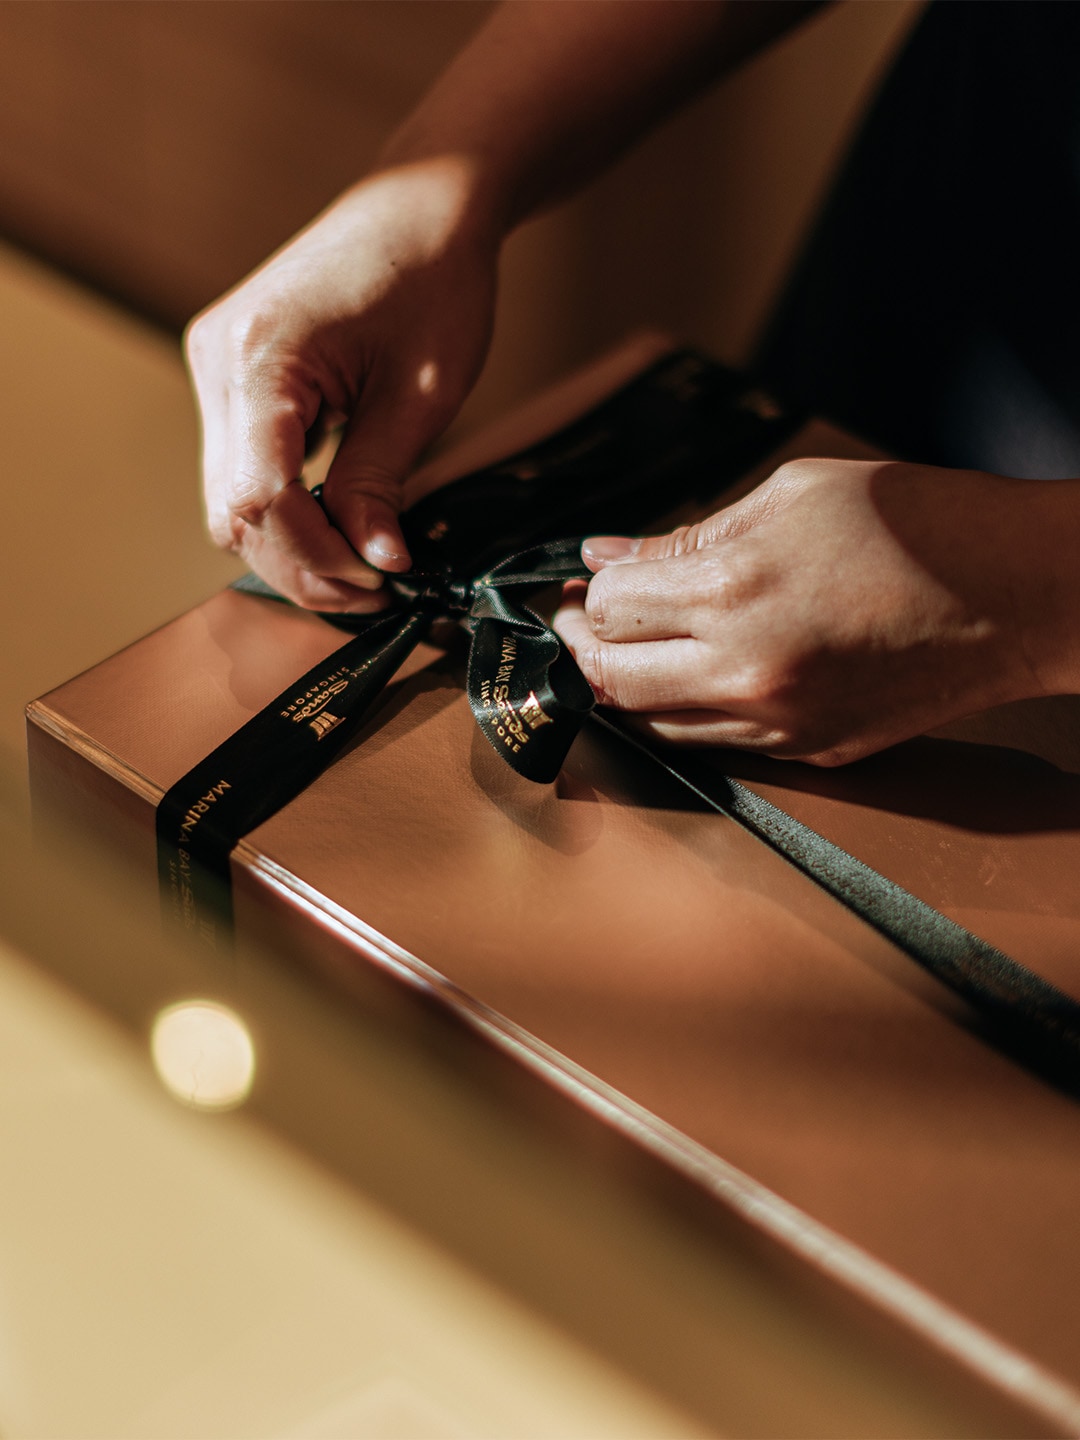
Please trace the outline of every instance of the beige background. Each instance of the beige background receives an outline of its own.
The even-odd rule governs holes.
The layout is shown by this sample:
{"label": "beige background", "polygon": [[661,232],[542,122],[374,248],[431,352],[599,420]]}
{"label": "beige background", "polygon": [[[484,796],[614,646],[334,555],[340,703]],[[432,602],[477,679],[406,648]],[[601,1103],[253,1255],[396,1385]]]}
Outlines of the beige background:
{"label": "beige background", "polygon": [[[173,327],[172,333],[123,315],[10,250],[0,255],[0,406],[6,479],[0,502],[0,603],[7,618],[0,695],[0,744],[20,774],[24,702],[207,596],[238,571],[203,538],[197,495],[196,427],[175,337],[185,317],[245,272],[364,166],[390,128],[489,9],[473,0],[330,4],[317,0],[244,0],[240,3],[114,3],[110,0],[0,2],[0,230]],[[885,59],[922,8],[905,0],[854,0],[825,11],[665,128],[581,199],[519,232],[506,251],[502,313],[491,361],[461,425],[476,425],[633,327],[658,323],[733,360],[744,354]]]}
{"label": "beige background", "polygon": [[[239,3],[115,3],[111,0],[6,0],[0,6],[0,230],[175,328],[248,271],[366,167],[380,143],[491,7],[482,0],[327,3],[322,0],[243,0]],[[743,357],[884,58],[922,9],[910,0],[849,0],[825,10],[663,129],[584,197],[518,235],[507,250],[502,321],[489,372],[472,409],[480,419],[630,328],[659,323],[731,360]]]}

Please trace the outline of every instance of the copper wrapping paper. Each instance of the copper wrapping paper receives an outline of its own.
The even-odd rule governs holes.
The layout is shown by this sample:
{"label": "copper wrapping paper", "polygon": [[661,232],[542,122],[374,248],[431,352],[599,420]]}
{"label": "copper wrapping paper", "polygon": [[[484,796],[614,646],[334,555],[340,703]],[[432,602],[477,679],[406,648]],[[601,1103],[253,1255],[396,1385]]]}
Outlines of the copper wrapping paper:
{"label": "copper wrapping paper", "polygon": [[[1080,1247],[1073,1218],[1080,1189],[1080,1111],[971,1034],[959,1005],[905,957],[733,823],[693,810],[683,794],[589,726],[555,785],[541,788],[510,773],[478,735],[461,689],[460,653],[445,652],[425,646],[387,692],[357,743],[301,797],[242,842],[233,860],[239,925],[283,934],[306,961],[338,976],[367,965],[376,941],[348,937],[332,915],[346,912],[571,1059],[1070,1380],[1080,1383]],[[1080,710],[1072,700],[1017,706],[836,773],[742,758],[731,766],[763,794],[1076,996],[1080,991],[1074,878],[1080,869]],[[342,636],[314,616],[225,592],[32,706],[31,744],[36,790],[129,846],[145,870],[148,904],[154,905],[153,805],[162,791],[298,675],[339,646]],[[841,441],[818,430],[791,448],[844,454]],[[265,861],[287,878],[268,890]]]}

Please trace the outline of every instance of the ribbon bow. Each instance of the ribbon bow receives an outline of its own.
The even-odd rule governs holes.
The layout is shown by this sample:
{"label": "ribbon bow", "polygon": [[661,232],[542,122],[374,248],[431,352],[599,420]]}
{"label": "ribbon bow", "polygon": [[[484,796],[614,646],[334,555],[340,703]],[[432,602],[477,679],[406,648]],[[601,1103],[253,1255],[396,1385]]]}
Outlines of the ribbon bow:
{"label": "ribbon bow", "polygon": [[[377,617],[324,616],[357,636],[293,685],[170,788],[159,804],[156,821],[159,875],[166,912],[213,945],[229,918],[229,853],[240,838],[275,813],[321,773],[353,735],[369,706],[439,615],[463,620],[472,637],[468,674],[470,704],[482,733],[517,772],[539,782],[553,779],[593,701],[590,687],[552,629],[509,597],[522,589],[584,576],[577,542],[556,537],[614,526],[631,534],[677,505],[716,495],[778,446],[799,422],[741,376],[690,350],[669,352],[584,416],[537,444],[426,496],[402,517],[417,571],[388,580],[397,597],[393,608]],[[275,593],[251,576],[236,587],[270,597]]]}
{"label": "ribbon bow", "polygon": [[589,572],[580,559],[580,540],[558,540],[535,546],[505,559],[471,581],[462,581],[451,575],[405,577],[392,586],[400,594],[413,595],[412,603],[430,614],[460,618],[471,634],[466,687],[472,712],[483,735],[517,773],[540,783],[555,780],[577,731],[595,704],[592,691],[574,660],[555,632],[535,613],[511,602],[508,592],[585,577]]}
{"label": "ribbon bow", "polygon": [[[576,662],[555,633],[536,613],[510,601],[509,594],[588,575],[580,557],[580,539],[544,543],[509,557],[470,579],[450,571],[406,574],[391,581],[397,604],[377,617],[325,616],[335,624],[359,632],[318,666],[303,675],[167,791],[157,809],[158,866],[163,898],[173,919],[214,945],[220,921],[229,919],[229,856],[237,841],[301,793],[350,741],[379,693],[438,618],[458,619],[471,634],[467,676],[468,699],[481,732],[517,773],[537,782],[553,781],[595,698]],[[233,588],[278,600],[282,598],[252,575]]]}
{"label": "ribbon bow", "polygon": [[[374,700],[438,617],[458,619],[471,634],[467,687],[471,709],[484,736],[518,773],[536,781],[553,780],[594,701],[589,685],[557,636],[538,616],[509,598],[517,591],[585,576],[577,540],[551,538],[567,531],[614,526],[631,533],[676,504],[717,493],[776,448],[797,422],[741,377],[690,352],[675,352],[573,425],[535,447],[429,495],[402,518],[418,571],[388,579],[397,603],[378,617],[324,616],[355,636],[291,686],[167,791],[157,810],[159,880],[167,913],[212,946],[231,929],[229,855],[238,840],[283,807],[324,770],[356,732]],[[658,752],[609,714],[597,719],[685,788],[698,803],[741,824],[892,941],[988,1020],[994,1042],[1037,1072],[1080,1095],[1080,1007],[1074,999],[705,761]],[[281,600],[261,581],[249,576],[234,587]]]}

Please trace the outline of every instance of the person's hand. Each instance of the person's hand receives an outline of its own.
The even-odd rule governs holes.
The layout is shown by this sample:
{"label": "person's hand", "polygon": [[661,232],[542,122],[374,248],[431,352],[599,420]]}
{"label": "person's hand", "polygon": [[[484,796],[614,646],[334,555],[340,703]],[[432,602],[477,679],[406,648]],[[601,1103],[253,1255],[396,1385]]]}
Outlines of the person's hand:
{"label": "person's hand", "polygon": [[555,622],[601,702],[639,714],[651,732],[669,740],[733,746],[825,765],[845,763],[951,720],[1011,699],[1079,690],[1078,483],[1018,481],[981,473],[890,463],[807,460],[785,465],[747,498],[697,525],[641,542],[607,536],[585,542],[583,553],[594,578],[569,588]]}
{"label": "person's hand", "polygon": [[[471,215],[467,167],[447,157],[386,170],[356,186],[242,284],[195,319],[188,331],[187,353],[202,418],[204,486],[210,533],[280,592],[302,605],[326,610],[378,608],[381,571],[406,571],[410,562],[397,520],[400,483],[423,450],[453,418],[483,365],[492,327],[497,243]],[[323,489],[329,519],[299,480],[307,438],[318,426],[337,422],[346,426]]]}

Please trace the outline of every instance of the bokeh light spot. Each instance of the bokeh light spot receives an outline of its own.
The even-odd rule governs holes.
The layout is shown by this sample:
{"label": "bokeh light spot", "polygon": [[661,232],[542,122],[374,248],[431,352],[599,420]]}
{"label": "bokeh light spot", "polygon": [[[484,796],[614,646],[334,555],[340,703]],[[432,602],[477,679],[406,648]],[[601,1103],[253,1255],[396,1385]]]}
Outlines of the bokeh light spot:
{"label": "bokeh light spot", "polygon": [[209,1000],[188,1000],[167,1007],[156,1016],[151,1035],[151,1051],[155,1069],[164,1086],[174,1098],[196,1109],[219,1111],[240,1106],[250,1093],[255,1071],[255,1050],[249,1031],[239,1015],[224,1005]]}

